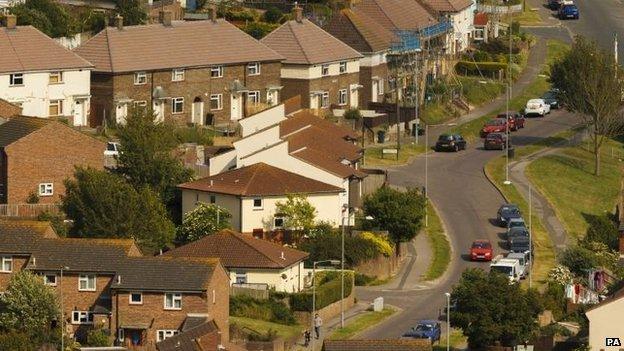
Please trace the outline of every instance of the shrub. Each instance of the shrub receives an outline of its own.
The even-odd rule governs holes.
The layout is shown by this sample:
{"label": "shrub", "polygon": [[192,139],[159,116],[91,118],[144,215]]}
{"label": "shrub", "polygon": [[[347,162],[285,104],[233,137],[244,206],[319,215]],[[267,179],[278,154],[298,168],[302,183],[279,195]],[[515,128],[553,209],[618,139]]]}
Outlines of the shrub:
{"label": "shrub", "polygon": [[267,300],[260,300],[247,296],[232,296],[230,299],[230,314],[233,316],[237,316],[268,321],[280,324],[292,325],[296,323],[296,320],[291,310],[283,303],[272,298]]}
{"label": "shrub", "polygon": [[110,336],[102,330],[97,329],[95,330],[90,330],[87,335],[87,340],[86,345],[93,347],[104,347],[111,346],[112,344]]}
{"label": "shrub", "polygon": [[[341,258],[341,234],[335,230],[317,227],[316,230],[311,231],[316,234],[300,244],[302,250],[310,253],[309,262]],[[345,264],[351,267],[355,266],[363,262],[376,258],[382,253],[377,245],[373,241],[360,237],[355,237],[345,236]]]}
{"label": "shrub", "polygon": [[369,284],[376,279],[375,277],[366,275],[358,272],[355,272],[354,281],[354,285],[357,286],[365,286]]}
{"label": "shrub", "polygon": [[387,257],[393,255],[394,251],[394,247],[392,243],[386,238],[380,235],[370,232],[364,232],[359,236],[363,239],[370,241],[374,243],[380,253]]}
{"label": "shrub", "polygon": [[189,127],[179,127],[175,129],[175,136],[179,143],[196,143],[199,145],[212,145],[213,143],[214,132],[208,129],[200,127],[194,126]]}
{"label": "shrub", "polygon": [[31,340],[29,335],[23,332],[13,331],[9,331],[0,333],[0,350],[25,351],[33,351],[37,349],[37,348],[33,341]]}
{"label": "shrub", "polygon": [[[335,271],[328,275],[327,272],[319,272],[316,276],[316,289],[315,310],[323,308],[341,299],[341,285],[340,272]],[[312,306],[313,294],[311,290],[308,291],[292,294],[290,300],[290,304],[293,311],[305,311],[312,312]],[[353,287],[353,272],[345,272],[345,278],[344,295],[345,297],[350,295]]]}
{"label": "shrub", "polygon": [[348,120],[358,120],[363,117],[362,116],[360,110],[356,108],[351,108],[344,112],[344,118]]}
{"label": "shrub", "polygon": [[560,261],[564,266],[568,267],[570,271],[574,274],[578,276],[584,275],[584,272],[596,266],[597,262],[596,258],[593,252],[581,246],[573,246],[566,249],[561,255]]}
{"label": "shrub", "polygon": [[590,241],[600,242],[606,245],[613,250],[617,250],[619,243],[619,235],[615,223],[607,216],[586,216],[589,226],[586,233],[585,240]]}
{"label": "shrub", "polygon": [[492,72],[497,72],[501,70],[507,70],[507,64],[499,62],[477,62],[463,61],[459,61],[455,67],[457,72],[462,72],[466,71],[471,72],[485,71]]}
{"label": "shrub", "polygon": [[50,222],[50,224],[58,236],[62,237],[66,237],[68,232],[68,228],[64,221],[65,218],[63,214],[46,211],[38,215],[37,220],[40,221],[45,221]]}
{"label": "shrub", "polygon": [[278,7],[272,6],[264,13],[263,18],[264,21],[270,23],[278,23],[281,18],[283,15],[282,11],[277,8]]}

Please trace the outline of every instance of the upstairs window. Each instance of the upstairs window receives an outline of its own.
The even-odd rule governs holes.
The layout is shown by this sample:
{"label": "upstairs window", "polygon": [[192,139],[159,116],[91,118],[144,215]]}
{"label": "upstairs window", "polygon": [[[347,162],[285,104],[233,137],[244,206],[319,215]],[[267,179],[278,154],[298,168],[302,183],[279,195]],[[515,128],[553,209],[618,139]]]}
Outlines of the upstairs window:
{"label": "upstairs window", "polygon": [[62,72],[58,71],[54,72],[51,72],[49,75],[49,84],[58,84],[63,82],[62,76]]}
{"label": "upstairs window", "polygon": [[137,85],[142,85],[147,83],[147,74],[144,72],[136,72],[134,75],[134,84]]}
{"label": "upstairs window", "polygon": [[260,73],[260,63],[256,62],[254,63],[250,63],[247,65],[247,69],[248,75],[259,75]]}
{"label": "upstairs window", "polygon": [[253,209],[262,209],[263,207],[263,203],[262,198],[254,198],[253,201]]}
{"label": "upstairs window", "polygon": [[12,262],[13,264],[12,257],[10,256],[4,256],[2,257],[1,258],[1,272],[8,273],[12,272]]}
{"label": "upstairs window", "polygon": [[329,75],[329,65],[327,64],[325,64],[321,66],[321,74],[322,76],[326,76]]}
{"label": "upstairs window", "polygon": [[339,73],[346,73],[347,71],[347,62],[345,61],[341,61],[339,64]]}
{"label": "upstairs window", "polygon": [[129,294],[129,303],[132,304],[142,304],[142,293],[138,292],[134,292]]}
{"label": "upstairs window", "polygon": [[172,81],[184,81],[185,77],[185,70],[183,69],[174,69],[172,72]]}
{"label": "upstairs window", "polygon": [[180,310],[182,307],[182,294],[180,293],[167,293],[165,294],[164,303],[164,309],[171,310]]}
{"label": "upstairs window", "polygon": [[17,73],[15,74],[10,74],[10,80],[9,85],[12,86],[20,86],[24,84],[24,77],[22,73]]}
{"label": "upstairs window", "polygon": [[219,78],[223,77],[223,73],[224,69],[223,66],[212,66],[210,70],[211,70],[211,78]]}
{"label": "upstairs window", "polygon": [[57,284],[57,276],[54,274],[45,274],[43,277],[44,283],[45,285],[52,286],[56,286]]}
{"label": "upstairs window", "polygon": [[95,291],[96,289],[96,276],[94,275],[79,275],[78,290],[81,291]]}

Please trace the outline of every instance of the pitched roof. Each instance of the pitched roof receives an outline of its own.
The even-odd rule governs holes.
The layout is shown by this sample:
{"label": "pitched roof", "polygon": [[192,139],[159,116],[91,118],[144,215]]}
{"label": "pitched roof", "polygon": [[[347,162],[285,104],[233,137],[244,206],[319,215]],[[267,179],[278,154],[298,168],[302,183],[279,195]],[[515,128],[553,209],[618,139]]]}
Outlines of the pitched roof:
{"label": "pitched roof", "polygon": [[487,25],[489,19],[487,13],[476,13],[474,16],[473,24],[476,25],[480,26],[484,26]]}
{"label": "pitched roof", "polygon": [[298,150],[296,150],[290,153],[292,156],[310,164],[317,166],[322,169],[326,170],[326,171],[342,178],[352,177],[363,178],[368,175],[352,167],[343,164],[333,156],[308,147],[305,147]]}
{"label": "pitched roof", "polygon": [[218,257],[225,268],[249,268],[280,269],[288,267],[307,258],[309,254],[305,252],[294,249],[248,235],[241,234],[228,230],[224,230],[216,234],[210,235],[196,241],[169,251],[164,254],[165,256],[182,257]]}
{"label": "pitched roof", "polygon": [[388,30],[392,31],[397,30],[410,30],[421,29],[439,22],[428,12],[424,6],[414,0],[363,0],[354,6],[353,11],[357,13],[362,12]]}
{"label": "pitched roof", "polygon": [[280,122],[280,137],[283,137],[310,126],[315,126],[324,130],[324,132],[336,137],[343,139],[350,139],[354,140],[358,138],[358,134],[349,128],[333,123],[327,119],[321,118],[313,114],[306,110],[302,110],[293,114],[286,119]]}
{"label": "pitched roof", "polygon": [[339,11],[324,27],[325,30],[351,47],[361,53],[370,53],[388,50],[393,42],[397,40],[395,34],[378,23],[361,11],[356,12],[349,8]]}
{"label": "pitched roof", "polygon": [[217,333],[219,332],[218,328],[213,320],[211,320],[166,339],[156,344],[157,351],[199,351],[204,350],[198,346],[196,340],[210,334]]}
{"label": "pitched roof", "polygon": [[624,298],[624,287],[615,292],[610,296],[604,300],[599,303],[592,306],[585,311],[588,312],[595,309],[600,308],[615,301],[619,300],[623,298]]}
{"label": "pitched roof", "polygon": [[215,21],[174,21],[170,27],[159,24],[127,26],[121,30],[109,26],[74,51],[95,64],[95,71],[104,72],[124,72],[178,68],[199,67],[221,64],[231,64],[261,61],[282,61],[282,56],[223,19],[219,19]]}
{"label": "pitched roof", "polygon": [[198,180],[180,184],[178,188],[242,196],[260,196],[283,195],[294,193],[332,193],[341,192],[342,189],[331,185],[274,167],[264,163],[257,163],[252,165],[239,168],[228,171]]}
{"label": "pitched roof", "polygon": [[59,44],[53,39],[31,26],[18,26],[12,30],[5,27],[0,27],[0,54],[0,73],[57,70],[85,68],[91,68],[92,66],[89,62]]}
{"label": "pitched roof", "polygon": [[339,163],[343,158],[352,162],[356,161],[362,157],[361,148],[352,143],[328,134],[323,128],[313,125],[311,125],[287,137],[289,148],[289,153],[304,148],[310,148],[323,153],[329,156],[330,154]]}
{"label": "pitched roof", "polygon": [[430,341],[426,339],[396,339],[374,340],[357,339],[359,340],[325,340],[323,346],[323,351],[432,351],[432,345]]}
{"label": "pitched roof", "polygon": [[472,0],[421,0],[425,3],[430,6],[433,10],[443,12],[458,12],[472,6],[473,2]]}
{"label": "pitched roof", "polygon": [[49,119],[43,118],[21,116],[17,116],[0,125],[0,147],[5,147],[34,132],[40,129],[53,121]]}
{"label": "pitched roof", "polygon": [[29,255],[35,248],[38,241],[44,238],[50,238],[57,237],[48,222],[17,219],[6,219],[0,219],[0,252],[7,253],[24,254]]}
{"label": "pitched roof", "polygon": [[306,19],[302,19],[301,21],[291,20],[285,23],[262,39],[260,41],[285,57],[284,63],[295,64],[316,64],[351,59],[355,59],[361,57],[359,53],[341,41]]}

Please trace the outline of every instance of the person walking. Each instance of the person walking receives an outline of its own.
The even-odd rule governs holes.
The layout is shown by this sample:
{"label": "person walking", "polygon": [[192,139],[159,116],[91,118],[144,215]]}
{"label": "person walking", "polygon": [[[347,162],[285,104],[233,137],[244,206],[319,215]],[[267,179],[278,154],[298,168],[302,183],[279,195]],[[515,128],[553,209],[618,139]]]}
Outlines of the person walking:
{"label": "person walking", "polygon": [[306,329],[304,332],[304,346],[307,347],[308,347],[311,339],[311,334],[309,329]]}
{"label": "person walking", "polygon": [[322,325],[322,320],[318,313],[317,315],[316,313],[314,320],[314,324],[315,334],[316,339],[319,339],[320,335],[320,329]]}

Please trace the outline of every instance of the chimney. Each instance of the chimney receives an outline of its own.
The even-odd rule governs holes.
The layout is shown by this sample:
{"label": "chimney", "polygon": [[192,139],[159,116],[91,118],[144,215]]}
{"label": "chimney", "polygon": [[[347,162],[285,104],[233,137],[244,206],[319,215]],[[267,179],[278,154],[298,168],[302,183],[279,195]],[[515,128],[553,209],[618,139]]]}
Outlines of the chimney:
{"label": "chimney", "polygon": [[303,18],[303,10],[296,2],[295,5],[293,9],[295,20],[300,23],[302,22]]}
{"label": "chimney", "polygon": [[17,18],[16,16],[12,14],[8,14],[7,16],[6,14],[6,25],[7,29],[15,29],[17,24]]}
{"label": "chimney", "polygon": [[162,23],[164,26],[171,27],[172,25],[172,12],[170,11],[163,11],[162,16]]}
{"label": "chimney", "polygon": [[208,7],[209,18],[212,22],[216,22],[217,20],[217,9],[216,5],[212,4],[211,3]]}
{"label": "chimney", "polygon": [[123,30],[124,25],[123,24],[123,17],[119,15],[118,14],[115,18],[115,23],[118,30]]}

